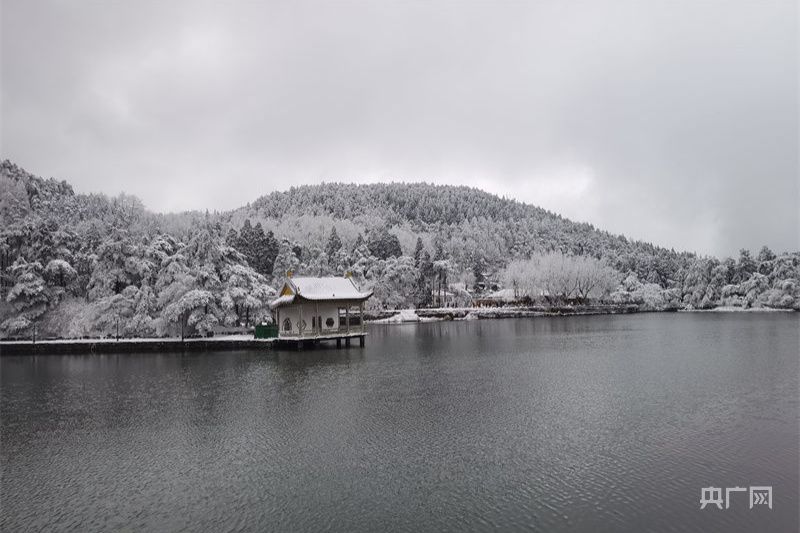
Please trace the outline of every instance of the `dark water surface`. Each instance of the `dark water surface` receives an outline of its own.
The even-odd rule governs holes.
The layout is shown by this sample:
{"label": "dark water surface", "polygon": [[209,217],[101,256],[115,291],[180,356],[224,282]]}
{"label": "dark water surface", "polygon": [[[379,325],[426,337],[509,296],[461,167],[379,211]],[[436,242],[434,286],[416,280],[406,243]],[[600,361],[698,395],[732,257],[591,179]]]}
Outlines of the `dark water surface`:
{"label": "dark water surface", "polygon": [[[371,327],[366,348],[291,352],[0,357],[2,393],[2,522],[2,531],[324,531],[538,530],[545,531],[798,531],[798,314],[732,314],[712,313],[496,320]],[[773,485],[773,509],[749,506],[747,493],[734,493],[730,510],[699,509],[701,487]]]}

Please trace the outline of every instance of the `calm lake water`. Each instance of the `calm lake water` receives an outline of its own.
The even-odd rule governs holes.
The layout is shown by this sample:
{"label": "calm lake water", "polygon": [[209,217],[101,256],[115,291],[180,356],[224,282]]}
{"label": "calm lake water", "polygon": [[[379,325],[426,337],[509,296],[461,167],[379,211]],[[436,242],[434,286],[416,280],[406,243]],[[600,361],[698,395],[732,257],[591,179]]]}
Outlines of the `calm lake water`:
{"label": "calm lake water", "polygon": [[[542,530],[552,531],[798,531],[798,391],[800,314],[681,313],[620,316],[495,320],[370,327],[366,347],[335,350],[24,357],[0,357],[1,393],[2,531],[322,531]],[[699,508],[701,487],[773,486],[773,509],[749,506],[747,492],[732,493],[731,509]]]}

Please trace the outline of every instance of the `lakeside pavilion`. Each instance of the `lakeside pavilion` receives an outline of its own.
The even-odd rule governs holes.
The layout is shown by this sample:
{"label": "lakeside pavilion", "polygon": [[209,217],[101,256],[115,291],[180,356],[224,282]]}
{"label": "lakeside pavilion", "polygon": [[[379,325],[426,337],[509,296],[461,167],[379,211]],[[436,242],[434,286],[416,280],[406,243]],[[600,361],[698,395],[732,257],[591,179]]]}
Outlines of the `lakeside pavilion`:
{"label": "lakeside pavilion", "polygon": [[293,345],[298,348],[302,348],[304,343],[315,343],[328,340],[336,340],[339,348],[343,339],[348,347],[351,339],[357,338],[363,348],[366,334],[364,322],[364,304],[373,291],[363,292],[358,289],[350,277],[294,277],[289,273],[278,296],[270,305],[275,321],[278,326],[278,342]]}

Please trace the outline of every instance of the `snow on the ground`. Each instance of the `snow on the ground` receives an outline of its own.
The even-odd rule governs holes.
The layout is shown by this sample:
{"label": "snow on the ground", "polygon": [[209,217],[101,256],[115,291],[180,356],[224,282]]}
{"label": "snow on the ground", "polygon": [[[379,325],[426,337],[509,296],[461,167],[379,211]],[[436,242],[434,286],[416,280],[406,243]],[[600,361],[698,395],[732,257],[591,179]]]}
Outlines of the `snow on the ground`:
{"label": "snow on the ground", "polygon": [[383,324],[396,324],[407,323],[430,322],[443,321],[442,317],[419,317],[414,309],[401,309],[396,314],[386,318],[368,321],[368,323]]}
{"label": "snow on the ground", "polygon": [[711,309],[684,309],[680,312],[793,312],[793,309],[781,309],[765,307],[756,307],[746,308],[735,306],[721,306]]}
{"label": "snow on the ground", "polygon": [[[198,338],[186,338],[183,342],[216,341],[248,341],[271,342],[275,339],[256,339],[252,335],[229,335]],[[58,344],[81,343],[114,343],[118,341],[114,338],[95,338],[81,339],[37,339],[35,344]],[[168,338],[120,338],[118,342],[135,343],[148,343],[155,342],[172,343],[181,342],[181,338],[170,337]],[[31,344],[31,339],[24,339],[26,340],[0,341],[3,344]]]}
{"label": "snow on the ground", "polygon": [[409,322],[421,322],[420,318],[413,309],[403,309],[396,314],[386,318],[370,321],[371,323],[384,324],[411,323]]}
{"label": "snow on the ground", "polygon": [[186,339],[189,340],[208,340],[237,341],[248,340],[267,341],[271,341],[272,339],[255,339],[252,333],[250,334],[242,334],[220,335],[216,335],[213,337],[201,339]]}
{"label": "snow on the ground", "polygon": [[502,301],[514,301],[518,299],[516,295],[514,294],[514,290],[509,288],[501,289],[490,293],[485,296],[486,299],[492,299]]}

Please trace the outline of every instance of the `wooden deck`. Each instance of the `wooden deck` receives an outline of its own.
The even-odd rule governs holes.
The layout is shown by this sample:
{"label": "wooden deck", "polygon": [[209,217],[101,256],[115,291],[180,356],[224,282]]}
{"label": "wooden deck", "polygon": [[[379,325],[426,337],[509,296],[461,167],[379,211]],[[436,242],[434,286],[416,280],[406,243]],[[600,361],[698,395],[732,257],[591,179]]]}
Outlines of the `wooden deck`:
{"label": "wooden deck", "polygon": [[360,347],[364,347],[367,333],[363,331],[351,331],[349,332],[343,331],[341,332],[335,332],[319,334],[311,334],[299,336],[280,336],[275,340],[279,346],[285,346],[300,350],[304,349],[305,347],[328,341],[336,341],[336,347],[340,349],[344,340],[344,346],[349,347],[352,340],[358,339]]}

